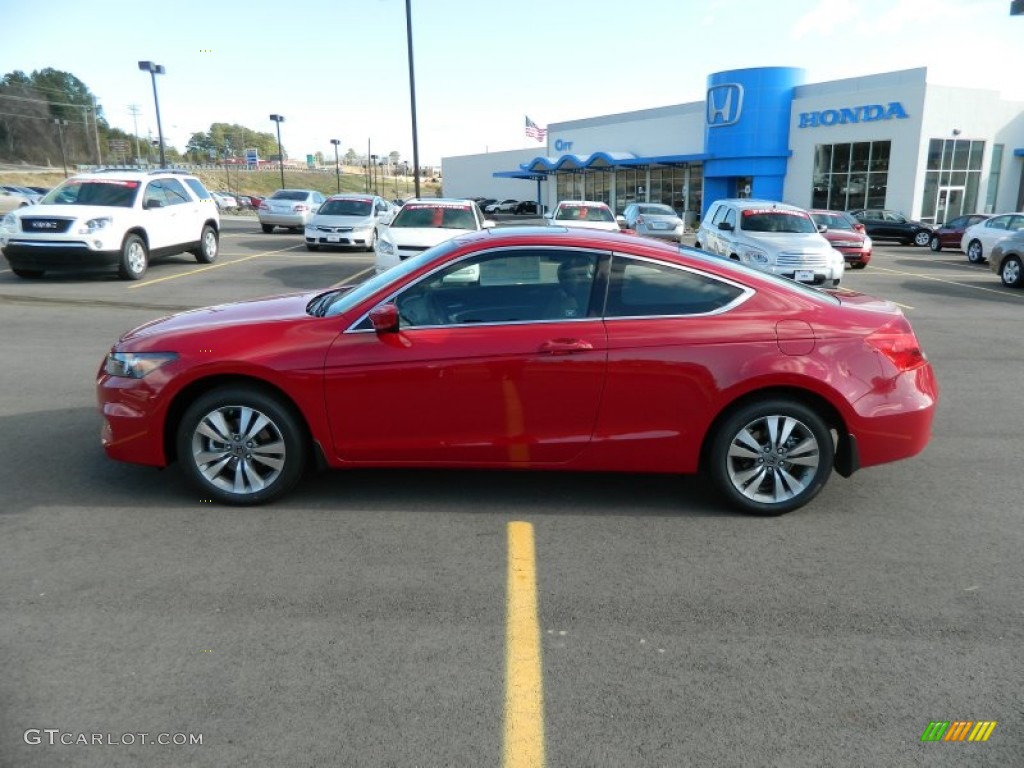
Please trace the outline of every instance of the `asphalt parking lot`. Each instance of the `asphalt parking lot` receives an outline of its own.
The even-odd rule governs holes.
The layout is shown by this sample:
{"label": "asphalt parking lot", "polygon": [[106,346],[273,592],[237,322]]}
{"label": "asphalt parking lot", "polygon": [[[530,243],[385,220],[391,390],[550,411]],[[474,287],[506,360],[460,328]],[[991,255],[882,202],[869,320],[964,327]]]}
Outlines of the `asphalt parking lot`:
{"label": "asphalt parking lot", "polygon": [[[372,271],[372,253],[305,252],[300,234],[261,234],[255,220],[227,219],[217,263],[203,266],[186,254],[154,265],[138,283],[105,274],[77,274],[22,281],[0,266],[0,766],[178,766],[183,765],[500,766],[510,710],[505,685],[510,524],[526,522],[533,534],[540,627],[542,730],[523,739],[542,743],[548,766],[1024,766],[1024,670],[1024,558],[1021,383],[1024,292],[1004,288],[987,266],[969,265],[962,253],[880,245],[868,269],[848,272],[843,287],[889,298],[903,306],[936,370],[942,395],[931,445],[918,458],[833,479],[817,501],[781,519],[751,519],[726,510],[701,480],[627,475],[398,471],[319,474],[273,506],[231,510],[201,502],[176,467],[161,471],[110,462],[101,451],[93,383],[104,353],[119,334],[143,322],[180,309],[361,280]],[[986,743],[920,741],[929,721],[997,721]],[[202,744],[153,744],[159,734],[200,736]]]}

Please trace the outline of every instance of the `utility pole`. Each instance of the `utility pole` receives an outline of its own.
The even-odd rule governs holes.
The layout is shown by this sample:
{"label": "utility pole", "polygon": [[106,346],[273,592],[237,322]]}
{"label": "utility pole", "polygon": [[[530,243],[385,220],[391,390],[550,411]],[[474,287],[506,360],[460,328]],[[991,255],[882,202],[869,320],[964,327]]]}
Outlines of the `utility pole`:
{"label": "utility pole", "polygon": [[137,164],[141,162],[141,155],[139,145],[139,139],[137,123],[137,118],[141,111],[140,107],[136,104],[132,104],[127,107],[129,112],[133,117],[135,143],[135,163]]}
{"label": "utility pole", "polygon": [[102,165],[102,160],[98,126],[98,104],[95,96],[92,96],[92,103],[93,117],[95,142],[97,161],[97,165]]}

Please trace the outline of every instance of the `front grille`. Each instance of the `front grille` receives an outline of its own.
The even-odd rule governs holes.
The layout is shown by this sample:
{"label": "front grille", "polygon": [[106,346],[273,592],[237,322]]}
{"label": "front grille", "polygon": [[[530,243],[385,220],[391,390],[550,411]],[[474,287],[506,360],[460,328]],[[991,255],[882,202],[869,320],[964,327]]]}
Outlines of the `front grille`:
{"label": "front grille", "polygon": [[784,252],[778,254],[776,262],[779,267],[788,267],[801,269],[818,267],[823,268],[828,266],[828,260],[826,255],[819,253]]}
{"label": "front grille", "polygon": [[353,231],[353,227],[348,226],[332,227],[319,225],[316,227],[318,231],[332,234],[339,233],[348,233]]}
{"label": "front grille", "polygon": [[27,217],[21,217],[22,231],[25,232],[55,234],[62,234],[67,232],[70,228],[74,220],[72,219],[48,217]]}

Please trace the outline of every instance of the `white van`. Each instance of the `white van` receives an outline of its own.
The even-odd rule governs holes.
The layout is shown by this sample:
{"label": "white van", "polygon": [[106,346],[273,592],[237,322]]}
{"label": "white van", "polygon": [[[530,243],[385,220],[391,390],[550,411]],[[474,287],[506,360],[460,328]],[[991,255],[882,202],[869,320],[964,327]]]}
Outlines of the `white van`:
{"label": "white van", "polygon": [[696,247],[720,256],[740,261],[752,267],[810,284],[834,287],[839,285],[845,270],[844,256],[832,247],[805,210],[779,202],[750,199],[723,199],[712,204],[700,225],[697,235]]}

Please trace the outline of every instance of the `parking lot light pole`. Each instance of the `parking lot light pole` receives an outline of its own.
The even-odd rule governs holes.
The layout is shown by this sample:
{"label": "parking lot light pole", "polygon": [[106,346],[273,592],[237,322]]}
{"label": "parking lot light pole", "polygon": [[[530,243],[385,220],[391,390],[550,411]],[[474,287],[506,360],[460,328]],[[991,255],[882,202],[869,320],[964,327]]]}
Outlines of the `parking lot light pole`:
{"label": "parking lot light pole", "polygon": [[284,116],[276,114],[272,114],[268,117],[277,124],[277,141],[279,153],[279,165],[281,181],[281,187],[285,189],[285,180],[283,166],[283,152],[281,140],[280,123],[285,120]]}
{"label": "parking lot light pole", "polygon": [[378,157],[375,153],[369,156],[369,168],[371,180],[372,193],[376,195],[377,193],[376,164]]}
{"label": "parking lot light pole", "polygon": [[141,71],[148,71],[151,75],[158,131],[160,159],[160,168],[166,168],[165,149],[157,91],[156,80],[155,78],[157,74],[166,74],[165,66],[156,64],[150,61],[139,61],[138,66]]}
{"label": "parking lot light pole", "polygon": [[339,154],[338,156],[340,140],[336,139],[331,139],[330,142],[334,147],[336,162],[336,168],[337,190],[339,194],[341,192],[340,185],[340,167]]}
{"label": "parking lot light pole", "polygon": [[61,152],[62,156],[62,162],[64,177],[68,177],[64,136],[64,127],[68,125],[69,121],[62,119],[53,119],[52,121],[58,128]]}

